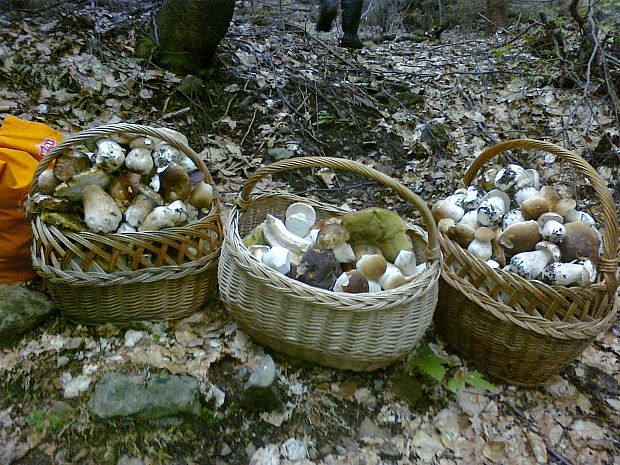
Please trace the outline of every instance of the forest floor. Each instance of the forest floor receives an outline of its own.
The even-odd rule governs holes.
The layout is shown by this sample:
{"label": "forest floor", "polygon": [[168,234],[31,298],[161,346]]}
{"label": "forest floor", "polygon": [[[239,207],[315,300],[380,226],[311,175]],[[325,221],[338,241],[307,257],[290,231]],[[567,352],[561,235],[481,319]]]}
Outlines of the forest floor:
{"label": "forest floor", "polygon": [[[67,134],[105,123],[124,121],[175,128],[188,136],[191,146],[206,159],[227,209],[247,178],[259,166],[290,156],[311,155],[351,158],[374,167],[403,183],[430,203],[455,191],[472,159],[487,147],[505,139],[529,137],[559,144],[590,161],[620,201],[618,134],[613,112],[597,92],[567,85],[554,59],[534,39],[537,28],[525,24],[493,35],[452,30],[443,34],[441,41],[406,35],[391,35],[361,26],[365,49],[353,52],[336,47],[338,30],[317,36],[313,23],[315,5],[238,5],[229,33],[220,46],[214,67],[198,76],[178,76],[134,56],[139,41],[146,32],[153,2],[109,3],[73,11],[67,5],[50,13],[0,13],[0,113],[43,122]],[[618,322],[548,383],[527,390],[497,382],[489,389],[470,386],[452,393],[446,382],[457,374],[477,369],[447,349],[432,327],[422,342],[447,369],[445,380],[437,383],[404,361],[371,373],[340,371],[296,361],[258,345],[238,329],[217,301],[189,321],[94,327],[79,326],[56,314],[12,348],[0,350],[0,464],[205,464],[292,463],[283,444],[292,437],[304,444],[308,463],[333,464],[417,463],[454,464],[620,464],[620,326]],[[94,382],[110,371],[144,374],[170,373],[194,376],[200,383],[205,414],[200,419],[165,425],[126,420],[105,422],[92,417],[86,405],[90,393],[64,399],[62,378],[83,374]],[[327,170],[280,175],[262,186],[311,196],[316,200],[338,206],[384,205],[417,219],[412,208],[362,178]],[[237,404],[245,375],[263,351],[273,355],[285,400],[283,411],[259,414],[246,411]],[[543,178],[596,214],[598,202],[582,177],[561,160],[540,153],[514,154],[512,159],[539,170]],[[200,358],[188,343],[198,336],[204,341]],[[140,345],[126,344],[127,334],[142,333]]]}

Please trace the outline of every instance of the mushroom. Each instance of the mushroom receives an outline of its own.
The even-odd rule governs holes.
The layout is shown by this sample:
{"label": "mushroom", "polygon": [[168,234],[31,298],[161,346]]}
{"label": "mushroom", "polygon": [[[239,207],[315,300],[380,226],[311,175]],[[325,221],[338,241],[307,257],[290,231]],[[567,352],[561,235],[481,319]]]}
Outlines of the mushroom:
{"label": "mushroom", "polygon": [[535,197],[540,197],[540,193],[535,187],[527,186],[516,191],[514,195],[514,199],[519,207],[520,207],[525,200]]}
{"label": "mushroom", "polygon": [[555,204],[555,210],[558,214],[562,215],[566,223],[577,222],[581,222],[593,227],[595,226],[595,221],[590,215],[585,212],[580,211],[576,210],[576,201],[572,199],[564,199]]}
{"label": "mushroom", "polygon": [[358,270],[366,276],[368,280],[376,281],[385,273],[388,263],[382,255],[378,254],[373,254],[369,255],[364,255],[356,262],[356,269]]}
{"label": "mushroom", "polygon": [[474,210],[467,211],[463,216],[459,222],[458,220],[458,224],[461,224],[469,226],[473,230],[477,229],[481,225],[478,221],[477,217],[478,213],[477,214],[477,209],[472,209]]}
{"label": "mushroom", "polygon": [[489,260],[492,256],[492,250],[493,250],[491,242],[495,237],[495,233],[492,229],[482,226],[475,231],[474,239],[467,248],[467,251],[476,257],[484,261]]}
{"label": "mushroom", "polygon": [[310,222],[304,213],[294,213],[286,216],[285,224],[288,230],[299,236],[304,237],[309,233],[310,229],[314,223],[314,221]]}
{"label": "mushroom", "polygon": [[340,223],[326,223],[321,227],[315,244],[322,249],[332,249],[337,259],[340,263],[349,263],[355,261],[355,255],[351,246],[346,242],[350,237],[349,233]]}
{"label": "mushroom", "polygon": [[129,169],[135,172],[142,174],[149,174],[152,170],[154,165],[150,150],[146,148],[141,148],[137,147],[131,149],[127,155],[125,159],[125,166]]}
{"label": "mushroom", "polygon": [[152,138],[148,137],[144,137],[140,136],[133,139],[129,142],[129,147],[132,149],[138,148],[139,149],[147,149],[149,152],[155,148],[155,142]]}
{"label": "mushroom", "polygon": [[564,241],[560,244],[560,248],[564,262],[568,262],[580,259],[587,259],[593,262],[597,266],[599,259],[599,240],[597,232],[595,229],[582,222],[571,222],[565,224],[566,234]]}
{"label": "mushroom", "polygon": [[263,233],[265,239],[270,246],[281,246],[286,248],[294,254],[300,255],[307,251],[312,245],[310,241],[296,235],[289,231],[286,227],[283,221],[273,215],[267,214],[264,224]]}
{"label": "mushroom", "polygon": [[202,209],[207,209],[211,207],[213,201],[214,195],[213,187],[207,182],[201,181],[192,186],[190,195],[189,199],[189,203],[197,208]]}
{"label": "mushroom", "polygon": [[408,277],[413,275],[417,273],[417,266],[415,253],[410,251],[405,250],[401,250],[395,259],[394,264],[401,272],[403,276]]}
{"label": "mushroom", "polygon": [[485,199],[481,203],[477,210],[477,216],[478,222],[484,226],[493,226],[499,223],[502,219],[504,215],[510,208],[510,199],[504,192],[495,189],[486,194]]}
{"label": "mushroom", "polygon": [[545,186],[540,187],[540,196],[547,201],[549,207],[549,211],[556,211],[556,205],[561,199],[556,190],[551,186]]}
{"label": "mushroom", "polygon": [[384,290],[391,290],[400,287],[408,281],[405,277],[397,267],[389,263],[385,271],[382,276],[379,277],[378,281],[381,286]]}
{"label": "mushroom", "polygon": [[501,267],[499,263],[495,260],[491,259],[487,260],[485,262],[490,268],[495,269],[500,269]]}
{"label": "mushroom", "polygon": [[262,263],[280,273],[286,275],[291,269],[291,252],[286,248],[279,246],[275,246],[262,253],[261,258]]}
{"label": "mushroom", "polygon": [[463,208],[455,202],[456,199],[450,195],[452,201],[449,201],[448,198],[444,199],[438,201],[432,206],[431,211],[434,217],[437,222],[444,218],[452,218],[455,222],[460,220],[463,216],[465,212]]}
{"label": "mushroom", "polygon": [[518,165],[514,164],[509,164],[504,168],[500,169],[497,173],[494,180],[494,184],[496,188],[501,190],[505,192],[509,190],[516,184],[525,178],[529,178],[525,171],[525,169]]}
{"label": "mushroom", "polygon": [[355,264],[364,255],[368,255],[377,254],[382,255],[381,249],[377,245],[368,243],[359,243],[352,246],[355,256]]}
{"label": "mushroom", "polygon": [[156,231],[176,226],[183,223],[187,220],[187,208],[183,201],[178,200],[167,205],[155,207],[144,219],[140,226],[138,228],[139,231]]}
{"label": "mushroom", "polygon": [[537,279],[541,274],[543,269],[550,263],[559,261],[561,255],[559,247],[551,242],[543,241],[536,244],[536,251],[523,252],[513,256],[510,262],[510,270],[527,279]]}
{"label": "mushroom", "polygon": [[539,227],[537,222],[533,220],[529,220],[513,224],[506,228],[499,237],[499,242],[511,256],[513,255],[528,251],[532,251],[535,248],[536,244],[542,240],[542,236],[539,231]]}
{"label": "mushroom", "polygon": [[34,190],[39,193],[45,195],[51,195],[59,184],[59,180],[54,176],[53,168],[48,168],[42,172],[39,176],[36,181],[36,185],[34,186]]}
{"label": "mushroom", "polygon": [[549,284],[556,285],[569,286],[575,284],[582,286],[588,286],[595,282],[597,274],[594,266],[590,260],[586,260],[582,263],[552,263],[543,269],[542,273],[543,281]]}
{"label": "mushroom", "polygon": [[90,185],[99,185],[105,189],[110,184],[111,178],[104,170],[98,167],[93,167],[93,168],[75,175],[70,179],[58,185],[54,191],[54,195],[58,197],[64,197],[70,200],[77,201],[81,200],[84,187]]}
{"label": "mushroom", "polygon": [[566,229],[563,224],[564,220],[558,213],[552,212],[548,212],[541,215],[537,220],[540,232],[544,240],[558,244],[562,242],[566,236]]}
{"label": "mushroom", "polygon": [[54,164],[53,173],[56,178],[61,181],[67,181],[75,175],[90,169],[92,167],[92,163],[89,157],[85,153],[75,150],[71,154],[64,153],[57,157]]}
{"label": "mushroom", "polygon": [[306,284],[324,289],[332,289],[335,282],[342,272],[342,270],[332,250],[328,249],[319,250],[311,250],[305,253],[301,257],[300,262],[295,271],[294,278]]}
{"label": "mushroom", "polygon": [[461,247],[466,249],[473,240],[475,233],[475,229],[466,224],[460,222],[455,224],[454,220],[447,218],[440,220],[438,226],[439,230],[447,235],[449,239],[456,241]]}
{"label": "mushroom", "polygon": [[120,206],[124,206],[130,202],[139,194],[140,174],[131,171],[127,171],[114,179],[110,187],[109,192],[111,196]]}
{"label": "mushroom", "polygon": [[290,215],[302,214],[306,218],[306,222],[311,226],[316,222],[316,212],[312,206],[301,202],[297,202],[290,204],[285,213],[286,220]]}
{"label": "mushroom", "polygon": [[115,231],[118,227],[123,217],[120,209],[113,198],[106,193],[100,185],[90,185],[84,187],[82,194],[82,199],[84,210],[84,221],[91,231],[98,233],[107,233]]}
{"label": "mushroom", "polygon": [[333,291],[337,292],[356,293],[365,293],[369,292],[369,283],[366,277],[360,272],[356,270],[352,270],[340,275],[334,284]]}
{"label": "mushroom", "polygon": [[502,221],[502,226],[504,230],[505,230],[513,224],[526,221],[520,209],[514,209],[506,213]]}
{"label": "mushroom", "polygon": [[125,220],[128,224],[134,227],[138,227],[146,217],[156,206],[156,202],[150,197],[144,194],[139,194],[132,203],[127,208],[124,214]]}
{"label": "mushroom", "polygon": [[157,144],[155,149],[153,150],[152,155],[153,161],[155,166],[159,168],[163,167],[173,162],[178,164],[183,156],[181,152],[170,144],[164,142]]}
{"label": "mushroom", "polygon": [[482,200],[482,196],[480,190],[475,186],[469,186],[466,191],[465,196],[462,200],[462,207],[467,211],[478,208],[478,207]]}
{"label": "mushroom", "polygon": [[536,189],[540,189],[540,175],[537,170],[533,169],[526,169],[525,172],[526,176],[520,177],[516,184],[518,190],[527,187],[532,187]]}
{"label": "mushroom", "polygon": [[267,252],[271,249],[269,246],[265,245],[252,245],[248,247],[248,250],[251,256],[252,256],[259,261],[262,261],[262,258],[266,252]]}
{"label": "mushroom", "polygon": [[160,186],[158,192],[161,194],[165,201],[170,202],[177,200],[187,200],[191,192],[191,182],[187,171],[177,163],[173,162],[159,169],[158,172]]}
{"label": "mushroom", "polygon": [[549,202],[545,198],[541,197],[532,197],[523,201],[520,206],[521,211],[525,219],[528,220],[532,219],[536,220],[541,215],[549,211]]}
{"label": "mushroom", "polygon": [[119,169],[123,164],[125,160],[125,149],[113,139],[105,138],[96,141],[95,160],[95,165],[99,166],[108,172],[113,172]]}
{"label": "mushroom", "polygon": [[497,168],[490,168],[483,173],[479,179],[478,184],[482,189],[486,191],[490,191],[494,187],[494,183],[497,172]]}
{"label": "mushroom", "polygon": [[129,232],[136,232],[137,230],[136,228],[125,222],[121,223],[116,231],[117,233],[121,234]]}

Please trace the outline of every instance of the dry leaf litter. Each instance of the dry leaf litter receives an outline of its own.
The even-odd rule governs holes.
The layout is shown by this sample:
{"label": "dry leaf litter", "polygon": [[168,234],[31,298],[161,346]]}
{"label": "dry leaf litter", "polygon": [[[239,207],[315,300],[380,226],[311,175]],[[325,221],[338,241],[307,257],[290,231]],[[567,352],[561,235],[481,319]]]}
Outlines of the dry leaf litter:
{"label": "dry leaf litter", "polygon": [[[293,361],[256,344],[235,327],[217,303],[180,322],[91,327],[77,326],[56,315],[40,328],[27,334],[16,347],[0,350],[0,463],[222,464],[373,464],[377,463],[494,464],[620,464],[620,327],[618,323],[549,383],[530,390],[497,384],[492,391],[469,388],[453,393],[412,371],[405,362],[373,373],[342,372]],[[337,33],[317,36],[311,23],[314,5],[262,5],[253,11],[250,4],[239,4],[230,32],[218,51],[220,63],[207,82],[176,75],[133,57],[153,2],[130,6],[87,7],[28,18],[0,15],[0,112],[46,122],[67,133],[104,123],[127,121],[172,127],[186,134],[210,166],[224,202],[231,202],[249,174],[262,164],[294,155],[331,155],[352,158],[375,167],[396,178],[430,202],[453,191],[473,156],[496,141],[523,136],[554,141],[591,161],[618,197],[618,152],[601,150],[600,141],[618,136],[609,106],[580,90],[554,87],[554,64],[531,55],[522,40],[513,40],[505,54],[495,52],[519,33],[488,37],[447,32],[441,42],[380,41],[372,28],[362,29],[367,48],[353,54],[335,47]],[[98,421],[85,406],[94,385],[111,370],[149,378],[162,373],[191,376],[199,382],[203,411],[199,420],[145,425],[132,420]],[[408,214],[412,209],[360,178],[324,170],[308,173],[293,173],[260,183],[258,187],[306,192],[320,200],[353,209],[378,203]],[[237,405],[242,385],[267,350],[274,358],[283,401],[281,410],[250,414]],[[582,207],[596,212],[596,202],[583,179],[553,157],[514,154],[515,159],[537,170]],[[475,369],[447,350],[431,331],[423,343],[453,371]],[[53,412],[66,412],[60,425],[52,424]]]}

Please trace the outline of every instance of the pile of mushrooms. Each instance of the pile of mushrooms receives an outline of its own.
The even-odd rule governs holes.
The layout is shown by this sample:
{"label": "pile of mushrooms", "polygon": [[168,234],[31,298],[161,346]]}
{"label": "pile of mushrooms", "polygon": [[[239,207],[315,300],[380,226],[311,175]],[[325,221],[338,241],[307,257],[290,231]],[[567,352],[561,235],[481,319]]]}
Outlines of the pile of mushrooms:
{"label": "pile of mushrooms", "polygon": [[391,290],[411,281],[426,268],[426,263],[417,264],[415,254],[410,248],[400,250],[392,264],[385,258],[380,247],[373,243],[356,241],[344,226],[342,217],[334,217],[317,221],[316,212],[312,206],[303,202],[292,203],[287,209],[284,220],[270,214],[244,239],[244,243],[253,257],[267,266],[286,276],[316,287],[336,292],[355,293],[374,293],[386,290]]}
{"label": "pile of mushrooms", "polygon": [[493,168],[485,172],[476,184],[456,191],[451,195],[434,203],[432,213],[442,233],[491,267],[513,272],[527,279],[543,281],[547,284],[569,286],[588,286],[596,281],[598,263],[602,241],[594,219],[588,213],[577,210],[575,199],[561,199],[555,189],[549,186],[541,186],[539,173],[533,169],[526,169],[514,163],[498,170]]}
{"label": "pile of mushrooms", "polygon": [[39,213],[43,221],[72,231],[89,231],[97,233],[123,233],[131,231],[155,231],[195,222],[209,213],[214,197],[213,187],[205,179],[205,173],[199,170],[190,158],[168,143],[152,138],[120,135],[115,138],[103,138],[87,142],[84,146],[69,149],[57,157],[53,166],[42,172],[34,182],[27,204],[29,213]]}

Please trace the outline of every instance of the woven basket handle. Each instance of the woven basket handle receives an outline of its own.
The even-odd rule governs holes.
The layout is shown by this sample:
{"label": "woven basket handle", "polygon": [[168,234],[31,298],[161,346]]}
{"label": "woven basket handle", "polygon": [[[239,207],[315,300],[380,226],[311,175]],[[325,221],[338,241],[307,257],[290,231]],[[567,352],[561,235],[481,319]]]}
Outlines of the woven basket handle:
{"label": "woven basket handle", "polygon": [[355,161],[331,157],[299,157],[273,163],[258,170],[248,179],[238,197],[237,202],[240,209],[244,211],[250,206],[251,202],[250,194],[257,183],[262,179],[270,175],[284,171],[315,167],[326,167],[351,172],[372,179],[378,183],[395,191],[402,198],[415,207],[421,214],[427,228],[428,236],[427,259],[432,262],[440,257],[440,252],[438,244],[438,234],[433,217],[425,201],[402,184],[381,172]]}
{"label": "woven basket handle", "polygon": [[143,125],[126,123],[115,123],[84,130],[85,131],[72,135],[56,146],[40,160],[32,179],[37,179],[42,172],[47,169],[53,160],[63,153],[64,150],[89,139],[102,137],[121,132],[128,133],[136,133],[136,135],[143,135],[150,136],[165,141],[190,157],[199,170],[205,173],[208,181],[213,182],[209,172],[203,160],[186,144],[169,133],[153,127]]}
{"label": "woven basket handle", "polygon": [[587,177],[598,197],[603,214],[603,253],[599,265],[599,271],[605,278],[610,296],[614,295],[618,285],[617,279],[618,261],[618,221],[613,199],[606,184],[591,165],[581,157],[557,145],[547,142],[528,139],[518,139],[503,142],[488,148],[478,155],[465,174],[463,183],[466,187],[473,181],[476,175],[485,163],[502,152],[515,149],[534,150],[540,150],[554,155],[571,163],[579,173]]}

